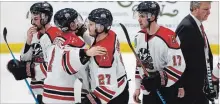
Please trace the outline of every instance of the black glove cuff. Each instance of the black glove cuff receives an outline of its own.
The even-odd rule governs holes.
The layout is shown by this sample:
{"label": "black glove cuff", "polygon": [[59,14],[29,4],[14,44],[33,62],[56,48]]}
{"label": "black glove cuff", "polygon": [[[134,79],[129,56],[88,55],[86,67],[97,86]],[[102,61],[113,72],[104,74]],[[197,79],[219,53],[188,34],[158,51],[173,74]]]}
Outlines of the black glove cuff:
{"label": "black glove cuff", "polygon": [[80,60],[83,65],[89,61],[90,58],[91,57],[86,55],[86,50],[88,49],[80,49],[79,56],[80,56]]}
{"label": "black glove cuff", "polygon": [[24,50],[24,55],[27,51],[28,53],[29,48],[30,50],[31,45],[28,45],[26,42]]}

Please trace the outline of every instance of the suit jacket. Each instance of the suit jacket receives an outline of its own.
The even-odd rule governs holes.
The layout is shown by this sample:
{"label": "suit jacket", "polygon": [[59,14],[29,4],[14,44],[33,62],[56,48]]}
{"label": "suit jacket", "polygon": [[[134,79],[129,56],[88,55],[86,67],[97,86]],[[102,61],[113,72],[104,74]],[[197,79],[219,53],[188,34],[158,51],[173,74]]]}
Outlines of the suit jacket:
{"label": "suit jacket", "polygon": [[[198,26],[195,21],[191,15],[187,15],[181,22],[178,26],[176,30],[176,33],[179,38],[181,42],[180,46],[184,57],[185,58],[186,66],[185,72],[183,74],[179,82],[179,85],[183,86],[185,89],[185,91],[191,91],[188,93],[194,93],[203,91],[204,81],[206,80],[207,76],[206,77],[207,72],[204,47],[205,44],[204,39],[200,31]],[[211,70],[213,69],[213,58],[211,50],[208,41],[209,54],[209,58]]]}

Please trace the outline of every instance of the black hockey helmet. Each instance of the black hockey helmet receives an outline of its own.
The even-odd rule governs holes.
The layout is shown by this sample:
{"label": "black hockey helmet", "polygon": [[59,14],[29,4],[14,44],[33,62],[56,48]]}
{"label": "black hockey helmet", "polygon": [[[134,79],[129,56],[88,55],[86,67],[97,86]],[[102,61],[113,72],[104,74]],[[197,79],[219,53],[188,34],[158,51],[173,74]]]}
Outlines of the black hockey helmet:
{"label": "black hockey helmet", "polygon": [[145,14],[151,13],[151,15],[154,15],[157,20],[157,18],[160,12],[160,7],[158,3],[154,1],[145,1],[143,2],[142,2],[137,6],[136,11],[140,13],[147,13]]}
{"label": "black hockey helmet", "polygon": [[69,31],[70,27],[70,23],[72,22],[76,23],[78,21],[76,21],[79,15],[77,11],[71,8],[66,8],[62,9],[56,12],[54,16],[54,21],[55,25],[61,29],[61,30],[65,32],[65,31]]}
{"label": "black hockey helmet", "polygon": [[108,9],[102,8],[96,8],[98,9],[94,9],[93,12],[92,10],[88,17],[89,20],[96,23],[96,24],[100,24],[100,25],[104,26],[104,31],[107,32],[110,28],[112,24],[113,20],[112,14],[111,13]]}
{"label": "black hockey helmet", "polygon": [[39,2],[35,3],[31,6],[30,11],[31,13],[36,14],[40,14],[41,16],[41,24],[44,25],[45,25],[50,22],[53,14],[53,9],[51,5],[52,4],[50,4],[47,2]]}

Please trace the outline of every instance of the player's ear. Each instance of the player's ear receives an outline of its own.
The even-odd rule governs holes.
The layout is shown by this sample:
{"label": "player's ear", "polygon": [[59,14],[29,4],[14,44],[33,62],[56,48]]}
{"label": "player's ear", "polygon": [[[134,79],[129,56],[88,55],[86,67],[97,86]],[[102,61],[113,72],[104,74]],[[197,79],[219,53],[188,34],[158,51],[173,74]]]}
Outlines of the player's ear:
{"label": "player's ear", "polygon": [[152,15],[151,17],[151,21],[155,20],[156,19],[155,15]]}

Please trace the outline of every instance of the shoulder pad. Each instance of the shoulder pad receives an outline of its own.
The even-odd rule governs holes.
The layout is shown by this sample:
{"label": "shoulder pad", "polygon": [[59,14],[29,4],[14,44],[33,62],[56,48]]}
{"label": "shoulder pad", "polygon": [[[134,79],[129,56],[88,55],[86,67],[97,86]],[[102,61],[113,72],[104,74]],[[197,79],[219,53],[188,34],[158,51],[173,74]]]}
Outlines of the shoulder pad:
{"label": "shoulder pad", "polygon": [[157,30],[156,36],[160,37],[167,45],[169,48],[176,48],[174,49],[180,48],[179,44],[176,39],[176,35],[175,32],[174,32],[171,30],[162,26],[161,25],[158,31]]}
{"label": "shoulder pad", "polygon": [[52,27],[52,25],[46,32],[50,38],[53,43],[54,39],[58,36],[61,36],[62,33],[63,32],[56,27]]}
{"label": "shoulder pad", "polygon": [[64,41],[63,45],[68,45],[72,47],[76,47],[81,48],[85,45],[85,42],[81,40],[78,36],[72,33],[66,33],[62,35],[62,39],[63,37],[65,39],[65,43]]}
{"label": "shoulder pad", "polygon": [[61,36],[62,32],[56,27],[50,27],[46,32],[45,34],[40,34],[42,33],[38,32],[38,39],[39,39],[44,35],[46,34],[46,36],[47,34],[50,39],[52,44],[54,40],[57,36]]}

